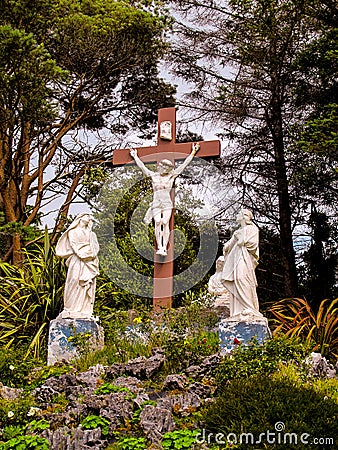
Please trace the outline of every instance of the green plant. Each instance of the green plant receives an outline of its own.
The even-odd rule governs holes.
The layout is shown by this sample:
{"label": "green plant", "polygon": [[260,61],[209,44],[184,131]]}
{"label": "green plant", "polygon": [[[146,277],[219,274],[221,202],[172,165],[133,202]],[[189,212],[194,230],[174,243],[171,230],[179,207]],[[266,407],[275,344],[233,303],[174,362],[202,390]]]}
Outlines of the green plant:
{"label": "green plant", "polygon": [[309,346],[302,343],[299,339],[293,338],[288,338],[282,335],[279,335],[265,341],[263,345],[259,344],[256,340],[252,340],[247,346],[240,345],[233,351],[231,355],[226,355],[220,363],[215,372],[216,383],[220,386],[230,380],[237,378],[245,378],[257,375],[268,375],[276,371],[281,361],[295,361],[301,364],[309,353]]}
{"label": "green plant", "polygon": [[121,392],[126,392],[130,394],[131,393],[130,389],[121,386],[117,386],[110,383],[104,383],[98,388],[94,391],[94,394],[99,395],[112,393]]}
{"label": "green plant", "polygon": [[179,334],[168,333],[167,337],[163,345],[166,357],[166,364],[168,369],[178,371],[184,370],[186,368],[191,365],[199,364],[203,358],[218,351],[219,341],[217,333],[198,330],[192,334],[185,337]]}
{"label": "green plant", "polygon": [[145,438],[141,437],[135,438],[137,437],[127,437],[120,440],[117,444],[117,449],[124,450],[145,450],[147,447]]}
{"label": "green plant", "polygon": [[46,366],[44,362],[29,355],[25,358],[27,350],[27,346],[13,346],[9,348],[4,347],[0,347],[0,382],[9,387],[22,387],[26,390],[30,390],[33,389],[44,382],[48,377],[62,375],[70,370],[70,366]]}
{"label": "green plant", "polygon": [[324,356],[331,356],[338,357],[338,298],[332,301],[328,300],[323,300],[320,305],[317,313],[314,312],[309,304],[306,300],[295,298],[291,298],[281,300],[270,307],[269,311],[272,315],[274,319],[272,323],[274,334],[281,332],[291,337],[299,337],[304,339],[309,342],[314,342],[313,351],[319,352]]}
{"label": "green plant", "polygon": [[49,450],[50,446],[48,440],[37,436],[26,435],[24,436],[19,436],[11,439],[5,443],[0,445],[0,450],[24,450],[28,449],[45,450]]}
{"label": "green plant", "polygon": [[101,431],[103,436],[107,436],[109,433],[109,426],[110,422],[106,419],[100,416],[94,415],[88,415],[81,423],[81,425],[83,429],[90,429],[101,428]]}
{"label": "green plant", "polygon": [[71,330],[73,334],[67,338],[69,343],[70,341],[71,345],[75,347],[77,352],[80,357],[89,353],[90,351],[91,341],[90,341],[92,334],[89,332],[77,332],[75,327],[71,324],[69,327]]}
{"label": "green plant", "polygon": [[0,348],[0,381],[5,385],[9,387],[19,387],[27,385],[27,380],[32,371],[36,366],[41,364],[41,361],[30,357],[24,358],[28,348],[24,346],[13,347],[9,349],[5,347]]}
{"label": "green plant", "polygon": [[27,428],[30,432],[35,431],[40,432],[46,429],[50,428],[50,424],[47,420],[43,419],[39,420],[34,420],[28,423]]}
{"label": "green plant", "polygon": [[0,344],[7,347],[19,344],[26,344],[27,348],[24,359],[33,354],[35,358],[46,354],[47,336],[47,330],[50,320],[56,317],[62,304],[62,294],[65,276],[65,265],[55,254],[54,250],[50,244],[49,236],[46,229],[43,239],[43,245],[37,243],[24,252],[25,260],[21,268],[0,261],[0,280],[1,284],[0,299]]}
{"label": "green plant", "polygon": [[202,431],[199,429],[193,430],[185,429],[183,430],[177,430],[170,432],[165,433],[163,437],[162,444],[163,449],[191,449],[196,442],[196,436]]}
{"label": "green plant", "polygon": [[[279,370],[270,375],[259,375],[238,379],[234,379],[219,386],[218,395],[214,403],[203,410],[204,426],[207,435],[212,432],[211,442],[215,443],[215,437],[217,433],[223,433],[223,439],[227,440],[227,436],[242,449],[253,449],[253,443],[257,445],[260,437],[260,448],[274,449],[283,449],[296,448],[302,450],[306,450],[312,441],[311,448],[318,449],[324,446],[316,445],[314,438],[319,436],[333,439],[333,444],[338,438],[338,430],[336,426],[336,419],[338,411],[337,391],[338,385],[338,380],[330,380],[329,388],[323,384],[322,380],[309,379],[304,381],[300,375],[299,368],[292,364],[287,366],[279,364]],[[298,443],[296,447],[290,445],[288,432],[297,435]],[[308,439],[307,446],[300,440],[302,435]],[[281,431],[281,440],[279,443],[277,431]],[[270,434],[270,444],[267,440],[268,430]],[[274,435],[275,441],[271,440]],[[241,434],[243,438],[241,443]]]}
{"label": "green plant", "polygon": [[7,441],[13,438],[21,435],[24,433],[25,427],[24,427],[20,425],[7,425],[9,426],[5,426],[2,431],[2,440]]}
{"label": "green plant", "polygon": [[32,418],[39,410],[35,403],[35,399],[29,395],[24,391],[21,396],[13,400],[7,400],[1,397],[0,398],[0,422],[3,427],[12,425],[15,426],[22,426],[28,423]]}

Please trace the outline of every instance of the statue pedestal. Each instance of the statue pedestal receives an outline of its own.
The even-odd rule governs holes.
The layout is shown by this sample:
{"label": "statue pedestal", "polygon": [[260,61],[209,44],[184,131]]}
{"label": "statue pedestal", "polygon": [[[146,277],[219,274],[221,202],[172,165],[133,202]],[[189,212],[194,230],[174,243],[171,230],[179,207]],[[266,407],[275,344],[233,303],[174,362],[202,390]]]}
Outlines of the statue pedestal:
{"label": "statue pedestal", "polygon": [[[48,352],[47,365],[53,365],[58,362],[67,362],[79,356],[79,352],[70,338],[71,337],[83,335],[83,340],[86,346],[88,345],[88,350],[95,350],[102,349],[104,344],[104,335],[103,328],[93,319],[72,319],[56,318],[50,322],[49,329]],[[83,333],[91,333],[89,338]]]}
{"label": "statue pedestal", "polygon": [[229,353],[240,344],[245,345],[253,338],[255,337],[258,343],[262,344],[267,339],[272,336],[269,328],[267,318],[261,317],[246,319],[239,319],[235,317],[222,319],[219,324],[218,332],[220,340],[220,355]]}

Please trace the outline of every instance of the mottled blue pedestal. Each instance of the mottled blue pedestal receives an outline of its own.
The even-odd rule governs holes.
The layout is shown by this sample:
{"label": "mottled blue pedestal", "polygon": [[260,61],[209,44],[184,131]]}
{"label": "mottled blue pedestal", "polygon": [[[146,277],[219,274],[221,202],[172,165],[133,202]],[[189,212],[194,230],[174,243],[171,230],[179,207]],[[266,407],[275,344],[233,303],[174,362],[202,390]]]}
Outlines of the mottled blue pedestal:
{"label": "mottled blue pedestal", "polygon": [[47,365],[53,365],[58,362],[67,362],[79,356],[77,349],[69,338],[72,336],[84,333],[90,333],[91,336],[87,338],[88,342],[88,349],[93,350],[102,349],[104,344],[104,334],[103,329],[95,319],[72,319],[56,318],[50,322],[49,330],[48,351]]}
{"label": "mottled blue pedestal", "polygon": [[247,320],[236,320],[232,318],[228,318],[220,321],[218,330],[220,342],[220,352],[222,355],[229,353],[240,344],[245,345],[253,338],[256,338],[258,343],[263,343],[268,338],[272,336],[266,318],[260,318]]}

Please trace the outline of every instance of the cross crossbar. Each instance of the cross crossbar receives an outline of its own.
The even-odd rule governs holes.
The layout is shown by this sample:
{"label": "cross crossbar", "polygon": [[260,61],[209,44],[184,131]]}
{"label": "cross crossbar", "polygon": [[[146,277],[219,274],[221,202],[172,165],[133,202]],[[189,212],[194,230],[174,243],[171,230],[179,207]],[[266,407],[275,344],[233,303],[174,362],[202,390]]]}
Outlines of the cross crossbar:
{"label": "cross crossbar", "polygon": [[[140,159],[145,163],[158,162],[164,159],[168,159],[173,162],[184,159],[191,152],[192,146],[192,142],[184,143],[176,143],[176,108],[163,108],[158,110],[158,141],[157,146],[150,146],[137,148],[137,152]],[[174,214],[172,214],[170,220],[169,226],[171,231],[168,245],[168,253],[165,257],[155,254],[154,263],[154,274],[153,305],[156,310],[165,307],[172,307],[173,278],[174,258],[174,244],[173,240],[174,220]],[[220,155],[220,141],[216,140],[199,142],[200,148],[198,152],[198,158],[216,157]],[[134,161],[130,154],[130,149],[115,149],[113,156],[113,166],[119,166],[134,163]],[[174,205],[174,188],[171,194]]]}

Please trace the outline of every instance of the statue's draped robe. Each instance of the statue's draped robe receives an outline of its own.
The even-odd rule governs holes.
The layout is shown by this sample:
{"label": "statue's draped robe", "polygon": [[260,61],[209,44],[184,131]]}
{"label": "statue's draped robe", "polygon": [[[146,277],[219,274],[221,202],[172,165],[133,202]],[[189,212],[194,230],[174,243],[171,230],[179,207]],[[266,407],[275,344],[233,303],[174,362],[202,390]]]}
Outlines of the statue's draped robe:
{"label": "statue's draped robe", "polygon": [[230,293],[230,317],[242,314],[249,314],[258,316],[262,316],[259,310],[258,299],[256,290],[257,284],[255,269],[258,264],[259,254],[259,235],[258,228],[252,224],[248,224],[236,231],[232,237],[224,246],[225,261],[222,274],[222,282]]}
{"label": "statue's draped robe", "polygon": [[66,263],[68,269],[64,295],[64,309],[59,317],[66,318],[92,318],[96,284],[96,277],[99,273],[99,262],[97,256],[99,249],[98,242],[95,233],[88,229],[82,228],[75,223],[71,225],[67,231],[62,235],[56,246],[56,254],[61,257],[67,258]]}

